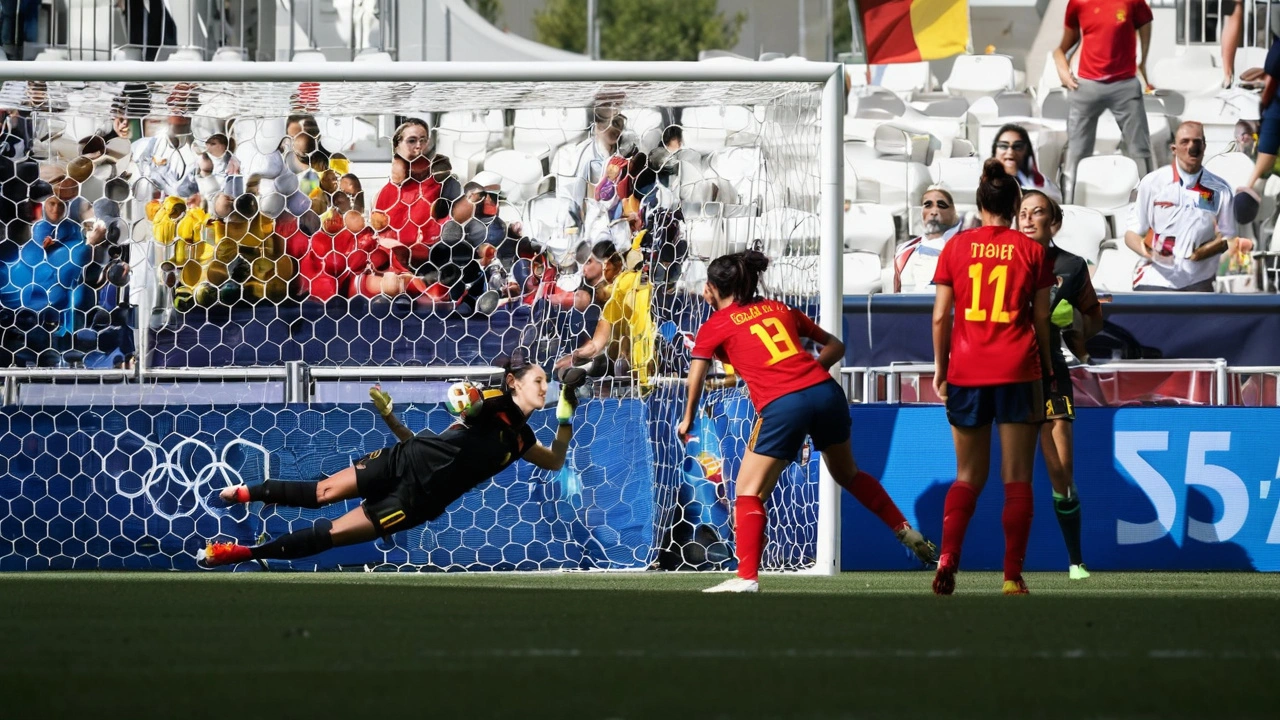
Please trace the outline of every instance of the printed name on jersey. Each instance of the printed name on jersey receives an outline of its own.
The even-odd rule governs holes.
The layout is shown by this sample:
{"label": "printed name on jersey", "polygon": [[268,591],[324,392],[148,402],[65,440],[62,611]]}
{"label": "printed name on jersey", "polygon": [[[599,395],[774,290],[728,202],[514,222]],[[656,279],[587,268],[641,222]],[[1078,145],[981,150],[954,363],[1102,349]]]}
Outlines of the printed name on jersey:
{"label": "printed name on jersey", "polygon": [[[763,316],[766,311],[761,309],[765,304],[757,304],[744,311],[731,313],[730,318],[735,325],[740,325]],[[775,308],[768,306],[769,313]]]}
{"label": "printed name on jersey", "polygon": [[1013,258],[1013,245],[1009,244],[985,243],[974,243],[971,247],[971,257],[974,259],[987,259],[1010,260]]}

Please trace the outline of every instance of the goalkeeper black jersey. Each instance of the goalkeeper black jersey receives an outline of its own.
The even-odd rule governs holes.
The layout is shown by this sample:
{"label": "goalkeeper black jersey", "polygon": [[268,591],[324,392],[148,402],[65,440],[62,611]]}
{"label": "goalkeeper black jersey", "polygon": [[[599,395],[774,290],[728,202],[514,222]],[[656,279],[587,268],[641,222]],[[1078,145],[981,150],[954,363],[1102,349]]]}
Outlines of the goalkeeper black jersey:
{"label": "goalkeeper black jersey", "polygon": [[520,458],[535,444],[536,438],[523,413],[510,397],[502,392],[488,391],[478,416],[454,424],[440,434],[425,431],[401,443],[397,453],[397,471],[404,477],[412,477],[433,495],[450,502],[472,488],[496,475]]}

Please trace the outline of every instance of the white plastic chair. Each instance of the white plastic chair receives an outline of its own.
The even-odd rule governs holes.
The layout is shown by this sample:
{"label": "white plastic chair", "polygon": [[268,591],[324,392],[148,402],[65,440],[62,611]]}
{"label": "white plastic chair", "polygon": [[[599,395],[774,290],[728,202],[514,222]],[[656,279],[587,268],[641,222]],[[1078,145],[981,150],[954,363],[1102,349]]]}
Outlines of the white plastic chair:
{"label": "white plastic chair", "polygon": [[941,158],[933,166],[935,183],[942,186],[950,192],[957,206],[976,206],[976,191],[981,178],[984,158],[976,156]]}
{"label": "white plastic chair", "polygon": [[1092,277],[1092,283],[1096,289],[1111,292],[1129,292],[1133,290],[1133,282],[1134,272],[1140,256],[1128,248],[1123,240],[1113,239],[1103,243],[1096,268]]}
{"label": "white plastic chair", "polygon": [[568,108],[562,109],[543,108],[539,109],[517,109],[514,114],[514,124],[512,138],[512,148],[539,157],[548,156],[564,145],[575,144],[586,137],[590,123],[587,111],[581,108]]}
{"label": "white plastic chair", "polygon": [[853,203],[845,213],[844,224],[844,249],[847,253],[856,251],[873,253],[885,261],[891,258],[893,250],[896,231],[893,215],[888,209],[878,204],[862,203]]}
{"label": "white plastic chair", "polygon": [[880,256],[873,253],[861,251],[844,252],[842,257],[843,269],[843,293],[848,294],[868,294],[883,292],[882,273],[882,267]]}
{"label": "white plastic chair", "polygon": [[531,154],[517,150],[499,150],[486,157],[483,164],[485,170],[494,172],[502,177],[501,190],[510,203],[521,205],[537,196],[544,177],[541,160]]}
{"label": "white plastic chair", "polygon": [[1100,249],[1107,233],[1106,218],[1095,209],[1066,204],[1062,208],[1064,217],[1062,225],[1054,240],[1054,244],[1066,251],[1076,255],[1095,265],[1099,262]]}
{"label": "white plastic chair", "polygon": [[873,81],[878,85],[893,92],[903,98],[908,99],[918,92],[927,92],[933,89],[934,85],[928,61],[875,66],[873,70]]}
{"label": "white plastic chair", "polygon": [[1076,169],[1075,204],[1095,209],[1106,215],[1116,215],[1117,211],[1129,205],[1131,196],[1140,179],[1138,167],[1135,161],[1127,157],[1118,155],[1084,157]]}
{"label": "white plastic chair", "polygon": [[994,96],[1002,92],[1014,90],[1015,78],[1013,60],[1009,56],[992,54],[993,55],[961,55],[956,57],[950,76],[943,85],[943,89],[951,94],[967,98],[971,101],[984,96]]}
{"label": "white plastic chair", "polygon": [[759,133],[759,124],[751,109],[741,106],[702,106],[685,108],[682,115],[682,127],[685,147],[704,152],[711,152],[728,146],[753,145]]}

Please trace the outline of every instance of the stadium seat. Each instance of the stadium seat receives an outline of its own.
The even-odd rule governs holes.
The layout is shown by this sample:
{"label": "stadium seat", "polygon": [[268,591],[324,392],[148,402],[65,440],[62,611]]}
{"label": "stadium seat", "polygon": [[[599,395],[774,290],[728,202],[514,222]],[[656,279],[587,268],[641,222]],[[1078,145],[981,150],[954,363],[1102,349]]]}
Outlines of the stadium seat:
{"label": "stadium seat", "polygon": [[203,49],[191,47],[180,47],[173,50],[171,54],[164,61],[177,62],[205,62]]}
{"label": "stadium seat", "polygon": [[802,255],[791,255],[776,258],[772,261],[763,278],[763,284],[772,293],[794,296],[803,295],[812,291],[813,279],[819,271],[820,259],[817,254],[806,254]]}
{"label": "stadium seat", "polygon": [[976,156],[963,157],[941,158],[932,165],[934,183],[945,187],[951,194],[959,209],[963,211],[976,209],[976,191],[982,175],[982,168],[985,158]]}
{"label": "stadium seat", "polygon": [[727,253],[727,239],[725,222],[722,216],[724,207],[719,203],[707,203],[701,208],[701,212],[696,215],[687,214],[684,231],[684,235],[689,244],[689,251],[691,256],[708,261]]}
{"label": "stadium seat", "polygon": [[1173,55],[1158,60],[1149,67],[1149,81],[1158,88],[1177,91],[1187,96],[1212,96],[1221,88],[1222,74],[1218,60],[1218,48],[1205,45],[1175,47]]}
{"label": "stadium seat", "polygon": [[246,60],[247,54],[244,48],[225,46],[217,49],[212,56],[212,62],[242,62]]}
{"label": "stadium seat", "polygon": [[1082,258],[1092,265],[1098,265],[1101,246],[1107,234],[1106,218],[1099,212],[1089,208],[1065,204],[1062,208],[1064,217],[1062,226],[1052,242],[1062,249]]}
{"label": "stadium seat", "polygon": [[436,151],[452,159],[454,172],[471,178],[478,171],[485,152],[496,148],[503,135],[503,112],[499,110],[481,111],[455,111],[442,114],[436,128]]}
{"label": "stadium seat", "polygon": [[844,239],[843,244],[845,252],[859,252],[872,253],[881,258],[883,264],[891,260],[895,243],[896,229],[892,213],[886,208],[878,204],[862,203],[853,203],[845,213],[844,222]]}
{"label": "stadium seat", "polygon": [[956,57],[949,78],[943,85],[943,89],[949,93],[972,101],[982,97],[994,96],[1004,91],[1012,91],[1015,86],[1015,81],[1013,61],[1008,55],[960,55]]}
{"label": "stadium seat", "polygon": [[320,50],[308,48],[296,51],[292,58],[292,62],[299,63],[318,63],[327,62],[327,58],[324,53]]}
{"label": "stadium seat", "polygon": [[756,234],[764,243],[764,252],[771,257],[779,257],[786,254],[805,254],[817,252],[820,235],[820,218],[814,213],[801,211],[790,208],[774,208],[764,212],[755,224]]}
{"label": "stadium seat", "polygon": [[501,188],[508,201],[517,205],[522,205],[540,194],[544,177],[543,166],[540,159],[528,153],[516,150],[499,150],[486,157],[483,163],[483,169],[497,173],[502,179]]}
{"label": "stadium seat", "polygon": [[514,125],[512,133],[512,148],[538,157],[548,157],[562,146],[576,144],[586,137],[590,123],[587,111],[581,108],[563,109],[532,109],[522,108],[514,111]]}
{"label": "stadium seat", "polygon": [[892,92],[905,100],[909,100],[917,93],[931,91],[935,85],[928,62],[916,62],[874,66],[873,71],[873,80],[875,84]]}
{"label": "stadium seat", "polygon": [[1224,179],[1232,189],[1243,187],[1248,181],[1251,176],[1255,163],[1249,156],[1241,152],[1228,152],[1209,157],[1204,164],[1206,169]]}
{"label": "stadium seat", "polygon": [[729,146],[754,145],[759,135],[759,123],[751,109],[743,106],[701,106],[685,108],[682,115],[682,124],[685,147],[704,152],[711,152]]}
{"label": "stadium seat", "polygon": [[1102,244],[1096,268],[1091,279],[1096,289],[1112,292],[1132,292],[1134,271],[1140,258],[1138,254],[1129,249],[1122,239],[1109,239]]}
{"label": "stadium seat", "polygon": [[842,255],[843,265],[843,293],[848,294],[869,294],[882,292],[883,288],[880,256],[875,253],[863,251],[847,251]]}
{"label": "stadium seat", "polygon": [[[845,149],[846,162],[858,169],[858,197],[866,201],[879,202],[889,207],[895,214],[904,216],[912,204],[918,202],[924,191],[933,182],[926,164],[914,161],[903,155],[888,155],[878,152],[878,148],[866,143],[846,142]],[[879,146],[888,149],[919,151],[922,145],[919,141],[901,137],[911,132],[899,129],[887,128],[883,134],[895,132],[899,135],[899,140],[888,139]]]}
{"label": "stadium seat", "polygon": [[1137,163],[1130,158],[1119,155],[1099,155],[1081,159],[1077,169],[1074,203],[1101,211],[1104,215],[1115,215],[1129,204],[1140,178]]}

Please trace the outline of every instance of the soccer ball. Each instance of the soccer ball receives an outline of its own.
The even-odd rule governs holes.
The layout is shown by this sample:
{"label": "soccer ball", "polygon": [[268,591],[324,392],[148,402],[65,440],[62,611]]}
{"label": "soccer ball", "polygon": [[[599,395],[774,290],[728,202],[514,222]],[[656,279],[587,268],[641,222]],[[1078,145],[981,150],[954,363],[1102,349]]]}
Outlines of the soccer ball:
{"label": "soccer ball", "polygon": [[463,381],[452,384],[446,393],[445,406],[451,415],[463,418],[471,418],[478,414],[483,404],[483,395],[481,389],[473,383]]}

